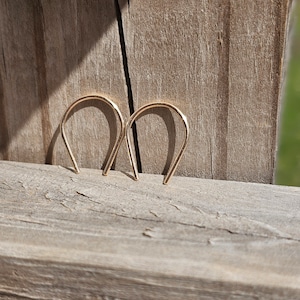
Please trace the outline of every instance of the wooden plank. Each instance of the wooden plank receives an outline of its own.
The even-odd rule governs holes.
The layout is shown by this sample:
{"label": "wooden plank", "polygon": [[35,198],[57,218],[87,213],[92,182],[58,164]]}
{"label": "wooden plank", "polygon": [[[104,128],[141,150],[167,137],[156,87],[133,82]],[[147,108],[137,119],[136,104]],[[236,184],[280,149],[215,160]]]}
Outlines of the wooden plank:
{"label": "wooden plank", "polygon": [[1,50],[0,67],[0,79],[1,95],[0,100],[1,130],[1,152],[0,157],[3,159],[43,162],[44,158],[44,150],[43,137],[41,129],[42,121],[42,117],[39,108],[41,104],[38,93],[39,89],[38,83],[37,60],[37,41],[35,38],[35,27],[36,17],[33,7],[33,1],[10,1],[0,0],[0,46]]}
{"label": "wooden plank", "polygon": [[[0,144],[0,159],[69,165],[70,161],[59,135],[58,124],[67,106],[76,99],[87,94],[98,92],[108,95],[120,106],[125,118],[135,109],[154,100],[169,101],[178,106],[189,118],[192,132],[189,146],[177,174],[207,178],[265,182],[272,183],[276,149],[277,122],[283,53],[286,37],[287,22],[291,0],[241,1],[218,0],[208,1],[191,0],[187,3],[180,1],[152,1],[148,3],[134,0],[130,1],[44,0],[25,1],[17,0],[0,0]],[[96,103],[91,107],[83,107],[72,115],[66,128],[80,166],[99,168],[104,162],[116,134],[113,114],[104,106]],[[136,149],[141,153],[141,164],[143,172],[165,174],[180,144],[181,132],[177,119],[163,109],[155,109],[138,121],[138,136],[135,140]],[[129,163],[124,144],[117,159],[117,170],[129,170]]]}
{"label": "wooden plank", "polygon": [[[291,1],[225,1],[221,0],[207,1],[179,1],[151,1],[151,3],[132,0],[128,9],[123,11],[126,44],[128,55],[129,68],[132,80],[132,89],[136,109],[154,100],[169,101],[177,106],[187,115],[191,125],[191,136],[189,146],[177,174],[218,179],[229,179],[270,183],[273,177],[275,158],[279,90],[281,78],[281,66],[285,41],[287,20]],[[180,130],[169,115],[157,112],[146,116],[138,122],[139,143],[141,147],[142,170],[149,173],[162,173],[176,149],[176,136]]]}
{"label": "wooden plank", "polygon": [[229,82],[230,86],[228,116],[228,134],[227,138],[228,146],[228,179],[233,180],[255,181],[268,183],[272,183],[275,165],[278,124],[279,103],[280,99],[283,61],[285,46],[285,36],[287,29],[287,15],[292,1],[246,1],[232,1],[231,5],[230,26],[230,35]]}
{"label": "wooden plank", "polygon": [[[146,4],[140,1],[131,1],[128,10],[123,12],[126,43],[128,54],[128,59],[136,110],[144,104],[155,100],[164,101],[169,101],[180,108],[188,117],[191,128],[191,136],[188,149],[178,170],[178,174],[203,177],[226,178],[226,170],[222,165],[225,143],[218,143],[218,139],[222,139],[227,136],[219,134],[218,128],[223,129],[223,121],[220,117],[221,108],[227,103],[226,83],[228,75],[226,71],[228,48],[226,36],[229,1],[196,1],[189,1],[188,5],[181,1],[152,1]],[[176,146],[180,144],[180,127],[173,120],[171,115],[161,111],[143,117],[137,124],[143,171],[149,173],[161,173],[169,164],[173,154],[178,150]],[[224,47],[220,47],[220,42],[217,38],[224,33]],[[179,134],[178,138],[173,135]]]}
{"label": "wooden plank", "polygon": [[[106,95],[118,105],[125,119],[129,114],[123,69],[115,6],[113,1],[56,1],[44,1],[43,12],[45,22],[46,56],[46,69],[50,71],[47,75],[47,86],[54,92],[49,97],[48,106],[53,132],[58,132],[58,127],[63,113],[72,102],[84,95],[101,93]],[[104,104],[94,102],[87,103],[93,107],[80,106],[81,110],[76,112],[69,120],[67,126],[67,134],[70,138],[71,145],[75,151],[80,166],[100,169],[107,159],[115,141],[119,129],[116,118],[111,109]],[[51,163],[65,164],[70,161],[61,139],[58,139],[59,143],[55,145],[53,153],[49,153],[49,156],[53,155]],[[119,155],[120,161],[129,167],[127,151],[123,148]],[[59,47],[52,46],[54,41]]]}
{"label": "wooden plank", "polygon": [[[70,160],[59,136],[58,126],[64,112],[72,102],[84,95],[95,93],[107,95],[119,105],[125,117],[129,115],[126,90],[114,1],[87,1],[83,0],[71,1],[37,1],[0,0],[1,26],[1,79],[2,85],[0,101],[1,113],[1,125],[2,146],[1,157],[5,159],[42,163],[46,162],[70,165]],[[81,106],[70,119],[67,125],[67,131],[80,166],[100,168],[107,157],[108,149],[112,148],[117,129],[112,112],[106,106],[96,102],[92,107]],[[119,156],[121,164],[129,166],[126,150],[122,149]],[[126,0],[120,2],[121,9],[125,4]]]}
{"label": "wooden plank", "polygon": [[107,177],[101,176],[101,171],[85,169],[79,176],[62,167],[8,162],[1,162],[0,185],[0,295],[4,300],[19,297],[32,299],[63,298],[81,299],[85,297],[104,299],[251,299],[296,299],[300,292],[300,233],[299,229],[300,215],[300,188],[191,178],[174,177],[168,186],[162,185],[162,175],[143,175],[137,183],[123,173],[113,172]]}

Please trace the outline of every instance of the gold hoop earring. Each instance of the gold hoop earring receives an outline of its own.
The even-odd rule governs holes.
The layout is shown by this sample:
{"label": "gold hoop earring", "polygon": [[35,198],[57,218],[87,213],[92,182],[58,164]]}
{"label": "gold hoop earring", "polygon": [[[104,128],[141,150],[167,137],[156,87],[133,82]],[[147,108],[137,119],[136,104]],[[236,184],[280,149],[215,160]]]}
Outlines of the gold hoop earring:
{"label": "gold hoop earring", "polygon": [[94,95],[89,95],[81,98],[77,100],[72,104],[68,108],[65,113],[61,121],[60,125],[60,129],[62,137],[68,152],[71,159],[76,173],[80,172],[79,168],[68,141],[65,132],[65,124],[71,111],[78,105],[84,101],[97,100],[101,101],[109,105],[117,115],[120,123],[120,132],[118,137],[116,140],[110,155],[104,168],[102,173],[105,177],[107,175],[115,159],[125,134],[125,124],[121,113],[117,105],[112,101],[102,96]]}
{"label": "gold hoop earring", "polygon": [[129,156],[131,163],[134,175],[135,180],[139,180],[138,174],[138,170],[137,166],[136,161],[133,156],[133,152],[129,135],[129,131],[137,118],[144,112],[149,109],[154,108],[160,107],[167,108],[176,112],[180,117],[185,127],[185,138],[180,150],[174,161],[170,167],[163,181],[163,184],[167,184],[174,173],[179,163],[186,148],[188,140],[189,134],[189,127],[187,119],[185,115],[175,106],[171,104],[163,102],[155,102],[143,106],[134,113],[131,116],[127,123],[126,128],[126,139]]}

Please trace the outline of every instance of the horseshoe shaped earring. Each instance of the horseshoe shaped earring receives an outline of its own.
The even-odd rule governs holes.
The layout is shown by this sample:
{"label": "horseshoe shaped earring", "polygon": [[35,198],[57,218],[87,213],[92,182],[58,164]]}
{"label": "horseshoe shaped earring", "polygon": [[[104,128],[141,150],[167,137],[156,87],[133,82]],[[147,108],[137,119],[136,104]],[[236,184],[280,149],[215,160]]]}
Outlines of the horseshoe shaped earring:
{"label": "horseshoe shaped earring", "polygon": [[160,107],[167,108],[176,112],[180,117],[185,127],[185,137],[182,145],[179,152],[170,167],[163,181],[163,184],[167,184],[174,173],[179,163],[186,148],[188,140],[189,134],[189,127],[186,116],[175,106],[171,104],[164,102],[155,102],[143,106],[134,113],[131,116],[127,123],[126,128],[126,139],[128,150],[129,155],[133,171],[135,180],[139,180],[138,174],[138,170],[135,158],[134,157],[131,143],[129,133],[129,131],[135,121],[141,114],[149,109],[154,108]]}
{"label": "horseshoe shaped earring", "polygon": [[103,102],[107,104],[112,108],[114,112],[118,117],[120,124],[120,132],[118,137],[116,140],[103,171],[103,175],[106,176],[108,173],[115,159],[120,146],[124,137],[125,131],[125,124],[121,113],[117,105],[111,100],[99,95],[88,95],[90,96],[85,96],[77,100],[72,104],[68,108],[65,113],[62,119],[60,124],[60,128],[61,134],[69,155],[71,159],[76,173],[80,172],[79,168],[68,141],[66,136],[65,129],[65,124],[71,111],[78,105],[83,102],[93,100],[97,100]]}

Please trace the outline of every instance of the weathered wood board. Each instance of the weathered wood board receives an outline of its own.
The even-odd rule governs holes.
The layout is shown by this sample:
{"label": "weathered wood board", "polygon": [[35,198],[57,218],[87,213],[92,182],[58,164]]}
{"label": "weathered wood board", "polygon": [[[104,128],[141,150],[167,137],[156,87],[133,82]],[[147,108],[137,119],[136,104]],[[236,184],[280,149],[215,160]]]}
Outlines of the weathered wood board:
{"label": "weathered wood board", "polygon": [[[279,95],[282,70],[282,62],[288,17],[291,1],[256,1],[192,0],[187,3],[181,0],[171,1],[155,1],[147,2],[132,0],[128,9],[124,11],[126,28],[125,33],[134,99],[136,108],[154,100],[169,101],[179,106],[187,115],[191,125],[191,139],[188,150],[177,174],[209,178],[265,182],[272,182],[275,160],[276,138],[278,126],[277,120]],[[138,126],[138,135],[141,152],[143,171],[159,174],[164,166],[170,146],[175,141],[166,134],[173,123],[150,115],[141,120]],[[161,131],[165,132],[165,140],[161,139]],[[153,157],[159,160],[157,164],[153,164]]]}
{"label": "weathered wood board", "polygon": [[125,174],[113,171],[106,177],[101,176],[101,171],[85,169],[78,175],[63,167],[9,162],[0,162],[0,295],[1,299],[23,298],[28,299],[192,299],[300,299],[300,188],[191,178],[174,177],[168,186],[162,185],[162,176],[144,174],[137,183]]}
{"label": "weathered wood board", "polygon": [[287,29],[287,20],[286,16],[292,1],[250,1],[245,0],[241,1],[231,1],[229,60],[229,94],[227,148],[227,178],[263,182],[272,182],[275,165],[277,145],[277,133],[279,125],[281,84],[282,84],[283,61],[285,46],[285,36]]}
{"label": "weathered wood board", "polygon": [[[169,101],[179,107],[188,117],[191,127],[191,136],[189,146],[176,174],[208,178],[249,181],[269,183],[273,181],[278,124],[277,119],[282,78],[282,68],[291,0],[253,0],[174,1],[102,0],[53,0],[0,0],[0,159],[40,163],[44,162],[69,166],[70,162],[59,135],[58,126],[66,108],[79,97],[93,93],[102,93],[116,101],[126,118],[142,105],[151,101]],[[112,112],[103,105],[91,103],[91,107],[83,106],[73,114],[68,123],[67,129],[80,166],[99,169],[107,157],[117,130]],[[138,132],[135,143],[142,171],[149,173],[165,173],[180,143],[180,125],[171,114],[162,109],[152,111],[137,122]],[[115,166],[117,170],[126,171],[130,169],[127,153],[123,144]]]}
{"label": "weathered wood board", "polygon": [[[84,95],[98,93],[106,95],[117,103],[126,118],[129,114],[127,100],[125,79],[123,74],[122,57],[114,2],[110,0],[92,1],[79,0],[75,1],[24,1],[16,0],[10,1],[0,0],[1,28],[0,44],[2,51],[0,66],[1,88],[0,106],[1,110],[1,159],[41,163],[70,164],[70,160],[60,137],[58,128],[64,112],[71,103]],[[108,155],[108,150],[112,148],[117,129],[113,113],[104,104],[91,102],[80,107],[68,122],[67,130],[71,145],[81,166],[100,168]],[[127,153],[122,149],[120,155],[122,164],[128,167]],[[124,6],[125,2],[120,1],[120,6]]]}

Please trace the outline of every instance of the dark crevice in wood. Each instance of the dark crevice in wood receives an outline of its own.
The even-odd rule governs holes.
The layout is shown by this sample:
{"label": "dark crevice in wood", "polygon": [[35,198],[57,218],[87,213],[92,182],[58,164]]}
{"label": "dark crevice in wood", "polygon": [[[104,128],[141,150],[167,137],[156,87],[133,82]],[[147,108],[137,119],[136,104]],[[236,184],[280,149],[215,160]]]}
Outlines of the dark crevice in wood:
{"label": "dark crevice in wood", "polygon": [[4,71],[6,75],[7,73],[6,64],[4,50],[2,46],[2,56]]}
{"label": "dark crevice in wood", "polygon": [[[115,0],[115,4],[116,14],[118,26],[120,43],[122,55],[123,67],[127,89],[128,101],[129,110],[130,114],[133,114],[135,110],[134,107],[134,103],[132,89],[128,63],[126,48],[124,32],[123,26],[122,15],[120,7],[118,0]],[[136,160],[139,174],[140,173],[142,173],[142,168],[140,152],[138,140],[138,137],[137,130],[135,122],[132,127],[133,139],[136,156]],[[128,3],[129,5],[129,0]]]}
{"label": "dark crevice in wood", "polygon": [[[0,73],[0,154],[4,160],[8,160],[9,158],[9,153],[8,149],[9,141],[9,136],[7,123],[5,110],[4,97],[4,93],[3,80],[1,72]],[[4,70],[5,68],[5,61],[4,52],[3,54],[3,60]]]}
{"label": "dark crevice in wood", "polygon": [[0,69],[0,158],[1,156],[3,160],[8,160],[9,158],[9,153],[8,149],[9,141],[9,135],[7,121],[6,116],[4,98],[5,100],[4,91],[3,76],[2,69],[4,72],[5,76],[7,76],[6,60],[5,56],[5,52],[2,44],[1,62],[1,66],[3,66],[4,67]]}
{"label": "dark crevice in wood", "polygon": [[1,297],[5,297],[4,299],[25,299],[32,300],[41,299],[39,300],[46,299],[50,299],[48,298],[37,298],[34,296],[28,296],[23,293],[19,293],[11,291],[8,291],[0,290],[0,298],[3,299],[3,298]]}
{"label": "dark crevice in wood", "polygon": [[[48,96],[47,80],[46,67],[46,55],[45,42],[44,31],[45,27],[44,22],[43,9],[40,0],[35,0],[33,4],[34,37],[36,57],[37,71],[37,81],[38,95],[40,104],[41,114],[42,129],[43,135],[43,141],[45,156],[47,155],[49,145],[50,145],[52,137],[51,130],[51,125],[49,113]],[[45,157],[45,162],[47,160]]]}

